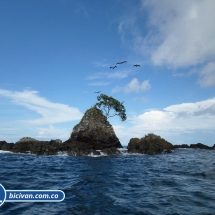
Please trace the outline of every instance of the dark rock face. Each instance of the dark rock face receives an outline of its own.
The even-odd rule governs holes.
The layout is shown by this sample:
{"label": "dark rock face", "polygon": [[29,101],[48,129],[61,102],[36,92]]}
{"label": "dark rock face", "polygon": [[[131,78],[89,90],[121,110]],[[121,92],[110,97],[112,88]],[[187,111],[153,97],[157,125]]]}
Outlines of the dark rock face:
{"label": "dark rock face", "polygon": [[107,148],[101,151],[104,153],[108,155],[119,155],[120,153],[119,149],[118,151],[117,148],[111,147],[113,148]]}
{"label": "dark rock face", "polygon": [[190,146],[189,146],[186,144],[178,145],[174,145],[174,148],[185,148],[200,149],[206,149],[211,150],[215,149],[215,143],[214,146],[211,147],[201,143],[196,143],[198,144],[190,144]]}
{"label": "dark rock face", "polygon": [[186,144],[182,144],[180,145],[174,145],[174,148],[188,148],[191,147]]}
{"label": "dark rock face", "polygon": [[13,144],[15,143],[8,143],[5,141],[0,141],[0,150],[9,151],[13,150],[15,145]]}
{"label": "dark rock face", "polygon": [[210,147],[201,143],[196,143],[198,144],[192,144],[191,143],[190,148],[195,148],[198,149],[196,148],[201,149],[215,149],[212,147]]}
{"label": "dark rock face", "polygon": [[16,153],[29,153],[39,155],[55,155],[59,153],[57,152],[64,150],[64,149],[61,143],[62,143],[62,141],[57,139],[58,140],[44,141],[40,141],[29,137],[25,137],[23,138],[22,138],[14,144],[15,143],[8,143],[5,141],[0,141],[0,150],[9,151]]}
{"label": "dark rock face", "polygon": [[122,148],[122,146],[113,129],[113,128],[106,118],[98,108],[94,107],[86,111],[86,112],[81,120],[79,124],[76,125],[73,129],[73,131],[69,139],[63,143],[63,144],[67,145],[70,149],[70,151],[76,152],[79,154],[83,154],[87,153],[91,150],[101,150],[111,148]]}
{"label": "dark rock face", "polygon": [[127,148],[128,148],[128,153],[135,153],[148,154],[153,155],[151,154],[155,154],[162,153],[166,148],[166,152],[170,153],[172,149],[174,149],[173,145],[159,136],[158,136],[154,134],[149,134],[144,137],[145,138],[138,139],[140,138],[131,138]]}

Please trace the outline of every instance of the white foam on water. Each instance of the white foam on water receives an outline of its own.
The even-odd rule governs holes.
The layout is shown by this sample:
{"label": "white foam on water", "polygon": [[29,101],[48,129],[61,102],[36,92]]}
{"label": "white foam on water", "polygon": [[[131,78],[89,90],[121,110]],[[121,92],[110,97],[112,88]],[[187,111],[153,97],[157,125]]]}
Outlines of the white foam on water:
{"label": "white foam on water", "polygon": [[59,151],[57,155],[58,156],[68,156],[68,153],[65,151]]}
{"label": "white foam on water", "polygon": [[100,151],[102,150],[95,150],[100,152],[100,155],[96,155],[92,153],[94,152],[89,153],[88,156],[93,157],[97,157],[108,156],[104,153]]}
{"label": "white foam on water", "polygon": [[106,156],[108,155],[103,152],[100,152],[101,156]]}
{"label": "white foam on water", "polygon": [[13,153],[14,152],[1,150],[0,151],[1,154],[9,153]]}
{"label": "white foam on water", "polygon": [[126,148],[116,148],[122,153],[127,153],[128,149]]}

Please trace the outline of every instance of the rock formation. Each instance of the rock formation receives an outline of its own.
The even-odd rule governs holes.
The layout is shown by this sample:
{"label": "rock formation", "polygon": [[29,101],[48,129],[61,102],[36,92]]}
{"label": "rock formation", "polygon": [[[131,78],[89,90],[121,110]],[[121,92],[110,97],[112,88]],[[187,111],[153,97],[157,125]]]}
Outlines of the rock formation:
{"label": "rock formation", "polygon": [[174,145],[174,147],[175,149],[180,148],[186,148],[199,149],[203,149],[214,150],[215,148],[215,143],[214,146],[210,147],[212,146],[207,146],[207,145],[200,143],[196,143],[198,144],[190,144],[190,146],[186,145],[188,144]]}
{"label": "rock formation", "polygon": [[201,143],[196,143],[198,144],[192,144],[191,143],[190,148],[199,149],[215,149],[212,147],[210,147],[206,145]]}
{"label": "rock formation", "polygon": [[22,138],[14,144],[15,143],[8,143],[5,141],[0,141],[0,150],[9,151],[16,153],[29,153],[39,155],[54,155],[58,154],[59,151],[63,151],[64,149],[61,143],[62,143],[62,141],[58,139],[57,140],[45,141],[41,141],[28,137],[24,137]]}
{"label": "rock formation", "polygon": [[62,144],[64,144],[68,146],[71,150],[71,154],[72,153],[74,152],[79,154],[92,152],[92,150],[100,150],[112,148],[122,148],[122,146],[113,129],[112,125],[108,122],[106,118],[99,109],[94,106],[94,107],[91,108],[87,110],[80,122],[80,123],[75,126],[69,139]]}
{"label": "rock formation", "polygon": [[156,154],[164,152],[168,152],[167,153],[171,152],[170,150],[174,149],[173,145],[161,137],[154,134],[148,134],[144,138],[138,139],[140,138],[131,138],[127,148],[128,148],[128,153],[132,153],[151,154]]}
{"label": "rock formation", "polygon": [[191,147],[186,144],[182,144],[180,145],[174,145],[174,147],[175,149],[180,148],[187,148]]}

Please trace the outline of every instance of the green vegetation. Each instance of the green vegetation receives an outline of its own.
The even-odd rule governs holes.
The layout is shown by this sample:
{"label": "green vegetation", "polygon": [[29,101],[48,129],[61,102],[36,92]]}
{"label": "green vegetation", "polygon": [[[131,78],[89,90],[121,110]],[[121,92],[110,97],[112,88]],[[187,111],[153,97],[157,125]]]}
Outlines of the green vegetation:
{"label": "green vegetation", "polygon": [[98,108],[99,108],[106,117],[108,119],[109,117],[118,116],[119,116],[122,121],[125,121],[127,119],[125,107],[124,108],[123,102],[120,102],[112,97],[110,97],[104,94],[99,94],[101,95],[97,96],[98,102],[94,105]]}
{"label": "green vegetation", "polygon": [[143,140],[143,138],[147,140],[165,140],[158,135],[156,135],[152,133],[147,133],[149,134],[145,135],[146,136],[142,138]]}

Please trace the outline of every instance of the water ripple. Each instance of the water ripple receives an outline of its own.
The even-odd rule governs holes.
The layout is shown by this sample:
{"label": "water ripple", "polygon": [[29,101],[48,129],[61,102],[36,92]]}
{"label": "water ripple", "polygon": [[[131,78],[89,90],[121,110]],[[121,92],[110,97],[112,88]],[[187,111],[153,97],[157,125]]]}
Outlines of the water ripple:
{"label": "water ripple", "polygon": [[17,154],[0,154],[0,183],[7,189],[60,189],[64,191],[66,196],[65,201],[58,203],[5,203],[0,209],[0,214],[51,214],[55,215],[72,214],[103,214],[133,214],[150,215],[169,214],[173,215],[200,214],[215,214],[215,170],[214,159],[215,151],[199,150],[182,150],[178,149],[171,154],[163,154],[151,156],[143,155],[134,155],[95,157],[46,156],[41,156]]}

